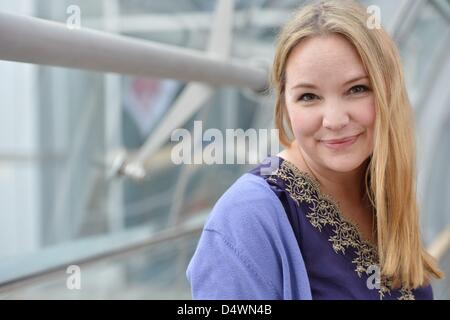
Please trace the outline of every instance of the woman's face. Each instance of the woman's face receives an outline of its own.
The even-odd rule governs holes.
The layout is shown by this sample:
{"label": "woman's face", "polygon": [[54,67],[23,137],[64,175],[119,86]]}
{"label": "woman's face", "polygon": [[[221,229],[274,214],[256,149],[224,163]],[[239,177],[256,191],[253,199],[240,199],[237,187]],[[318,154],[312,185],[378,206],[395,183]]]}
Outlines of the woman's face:
{"label": "woman's face", "polygon": [[286,74],[285,101],[296,142],[302,153],[310,162],[330,170],[344,173],[359,168],[364,161],[373,153],[373,130],[375,118],[374,98],[367,73],[355,48],[342,36],[334,34],[326,36],[307,38],[297,45],[292,51],[287,61]]}

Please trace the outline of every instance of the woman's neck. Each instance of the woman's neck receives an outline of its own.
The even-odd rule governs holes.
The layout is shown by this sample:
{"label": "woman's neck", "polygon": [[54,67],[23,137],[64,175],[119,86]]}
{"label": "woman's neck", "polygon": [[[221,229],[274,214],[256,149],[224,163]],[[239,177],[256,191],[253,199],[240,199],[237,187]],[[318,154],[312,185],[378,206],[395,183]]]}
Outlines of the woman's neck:
{"label": "woman's neck", "polygon": [[295,142],[293,142],[290,147],[280,152],[279,156],[292,163],[297,166],[300,170],[308,173],[315,177],[318,181],[321,187],[321,191],[334,197],[341,203],[348,203],[354,205],[359,205],[366,204],[365,179],[365,169],[367,165],[366,162],[358,168],[349,172],[342,173],[331,170],[318,165],[312,161],[303,153]]}

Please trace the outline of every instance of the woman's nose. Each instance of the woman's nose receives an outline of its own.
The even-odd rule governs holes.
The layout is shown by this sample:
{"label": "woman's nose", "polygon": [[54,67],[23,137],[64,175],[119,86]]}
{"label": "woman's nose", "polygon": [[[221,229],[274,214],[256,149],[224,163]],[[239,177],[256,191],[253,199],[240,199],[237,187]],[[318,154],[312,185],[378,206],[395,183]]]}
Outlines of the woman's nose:
{"label": "woman's nose", "polygon": [[345,127],[349,122],[350,118],[347,112],[343,107],[336,103],[325,107],[323,117],[323,127],[332,130],[336,131],[341,129]]}

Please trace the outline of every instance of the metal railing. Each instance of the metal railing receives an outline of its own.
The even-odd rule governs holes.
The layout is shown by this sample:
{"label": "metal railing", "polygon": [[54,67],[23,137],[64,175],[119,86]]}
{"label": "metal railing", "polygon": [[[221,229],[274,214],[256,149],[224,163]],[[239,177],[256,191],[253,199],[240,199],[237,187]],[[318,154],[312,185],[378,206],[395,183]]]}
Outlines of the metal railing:
{"label": "metal railing", "polygon": [[428,248],[429,253],[439,261],[443,258],[446,253],[450,250],[450,228],[447,228],[436,237],[436,238]]}
{"label": "metal railing", "polygon": [[240,87],[247,87],[257,91],[266,89],[266,71],[258,68],[249,66],[244,61],[225,61],[199,51],[121,36],[88,29],[69,29],[66,25],[36,18],[0,13],[0,59],[3,60],[90,70],[96,71],[138,75],[175,79],[186,82],[198,81],[214,86],[230,85]]}
{"label": "metal railing", "polygon": [[34,284],[60,277],[64,275],[68,266],[73,265],[84,267],[109,259],[128,256],[148,249],[155,245],[193,235],[200,234],[209,212],[206,210],[189,220],[161,231],[156,232],[147,226],[134,229],[130,231],[117,232],[117,234],[96,237],[89,239],[82,239],[71,243],[42,250],[38,253],[29,255],[10,261],[3,261],[0,267],[0,293],[27,287]]}

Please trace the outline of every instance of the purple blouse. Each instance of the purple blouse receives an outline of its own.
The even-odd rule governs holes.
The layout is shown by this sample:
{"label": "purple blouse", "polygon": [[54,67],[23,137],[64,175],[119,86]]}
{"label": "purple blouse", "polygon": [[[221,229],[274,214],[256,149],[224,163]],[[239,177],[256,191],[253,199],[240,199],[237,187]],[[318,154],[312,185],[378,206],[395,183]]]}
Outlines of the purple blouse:
{"label": "purple blouse", "polygon": [[[430,285],[412,290],[401,288],[391,289],[388,279],[378,279],[378,254],[375,246],[362,238],[356,226],[341,215],[338,206],[334,200],[321,193],[317,180],[307,173],[299,170],[295,165],[279,157],[272,157],[265,160],[263,164],[250,171],[255,175],[263,177],[282,203],[297,239],[306,267],[313,299],[381,299],[385,300],[398,299],[433,299],[432,289]],[[261,175],[261,168],[270,163],[278,163],[278,168],[268,175]]]}
{"label": "purple blouse", "polygon": [[280,157],[270,157],[235,182],[217,202],[206,223],[195,252],[185,273],[191,285],[193,299],[374,299],[433,299],[432,286],[427,286],[413,290],[390,288],[388,280],[376,281],[378,257],[375,247],[361,238],[356,226],[344,219],[334,201],[320,192],[317,180]]}

